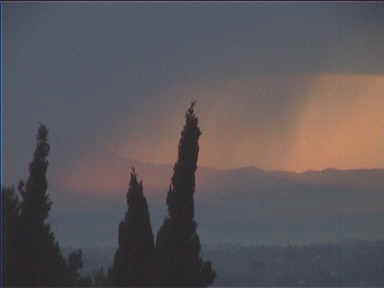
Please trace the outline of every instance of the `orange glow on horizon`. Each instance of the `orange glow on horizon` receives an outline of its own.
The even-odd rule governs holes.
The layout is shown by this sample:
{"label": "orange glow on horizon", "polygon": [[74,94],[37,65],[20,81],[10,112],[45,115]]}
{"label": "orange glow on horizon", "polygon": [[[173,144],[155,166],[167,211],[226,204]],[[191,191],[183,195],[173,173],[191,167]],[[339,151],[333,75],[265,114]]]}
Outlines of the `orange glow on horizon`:
{"label": "orange glow on horizon", "polygon": [[[350,169],[359,168],[377,168],[384,167],[384,118],[382,112],[384,105],[384,75],[358,75],[318,74],[320,75],[284,76],[258,76],[254,79],[225,81],[222,87],[201,87],[197,84],[193,87],[179,87],[167,92],[182,95],[187,99],[198,99],[197,109],[203,134],[200,140],[200,148],[199,165],[220,168],[236,168],[244,166],[254,166],[268,170],[278,169],[292,171],[319,170],[330,168]],[[121,155],[153,163],[175,163],[177,144],[183,122],[182,113],[170,115],[164,129],[166,136],[158,138],[155,145],[149,146],[145,138],[135,139],[130,138],[126,140],[126,145],[120,148]],[[286,109],[291,111],[271,111],[270,122],[260,122],[257,115],[251,115],[247,99],[254,101],[264,93],[281,93],[283,100],[284,94],[296,96],[299,100]],[[263,106],[254,114],[263,113]],[[264,94],[264,100],[269,96]]]}
{"label": "orange glow on horizon", "polygon": [[[264,76],[251,80],[227,81],[221,88],[182,88],[186,98],[197,96],[198,103],[197,111],[203,133],[200,139],[199,165],[224,169],[251,166],[267,170],[284,170],[300,172],[307,170],[321,170],[329,168],[348,169],[371,168],[384,168],[384,75],[345,75],[323,74],[309,77],[288,76],[275,79],[268,79]],[[164,131],[159,138],[148,140],[145,132],[139,137],[130,137],[115,151],[123,157],[150,163],[162,163],[173,164],[176,160],[178,140],[184,121],[182,112],[175,114],[170,114],[168,119],[164,120],[164,127],[151,127]],[[129,165],[125,162],[109,162],[108,157],[101,155],[84,158],[75,165],[67,182],[68,185],[78,185],[77,189],[119,191],[127,189]],[[256,97],[266,88],[273,94],[276,85],[285,93],[303,93],[289,111],[279,110],[276,114],[268,115],[269,122],[257,115],[246,115],[250,111],[247,103],[233,103],[235,93]],[[149,189],[157,187],[168,187],[172,170],[166,171],[161,175],[156,174],[149,168],[141,168],[145,171],[138,170],[139,176],[144,174],[144,186]],[[204,102],[208,95],[220,95],[220,101]],[[180,93],[177,88],[169,93]],[[263,113],[262,106],[257,113]]]}
{"label": "orange glow on horizon", "polygon": [[312,85],[312,96],[301,113],[296,127],[295,144],[287,163],[286,169],[295,171],[318,170],[329,168],[347,169],[374,168],[384,167],[384,119],[383,115],[384,103],[384,76],[378,75],[344,75],[340,76],[324,75],[317,78]]}

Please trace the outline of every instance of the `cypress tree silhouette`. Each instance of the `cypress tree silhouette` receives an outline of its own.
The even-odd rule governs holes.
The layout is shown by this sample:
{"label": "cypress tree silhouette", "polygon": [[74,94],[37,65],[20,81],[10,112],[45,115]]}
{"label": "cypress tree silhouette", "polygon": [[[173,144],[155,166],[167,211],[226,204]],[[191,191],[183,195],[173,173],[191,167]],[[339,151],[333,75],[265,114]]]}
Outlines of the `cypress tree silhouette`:
{"label": "cypress tree silhouette", "polygon": [[19,223],[20,209],[20,204],[19,199],[17,195],[14,190],[14,187],[9,187],[5,188],[2,188],[2,194],[5,199],[5,208],[3,212],[3,216],[5,220],[5,227],[4,231],[5,235],[5,280],[4,282],[6,286],[10,286],[14,285],[17,281],[17,270],[19,259],[18,251],[16,246],[17,240],[17,228]]}
{"label": "cypress tree silhouette", "polygon": [[48,164],[47,158],[50,147],[48,143],[48,130],[44,125],[40,124],[37,135],[37,146],[34,152],[33,159],[29,167],[29,176],[26,185],[21,181],[18,188],[22,197],[18,240],[16,244],[21,254],[21,258],[19,263],[18,284],[29,286],[35,286],[68,285],[68,269],[64,258],[50,226],[46,221],[48,217],[52,203],[47,192],[48,185],[46,175]]}
{"label": "cypress tree silhouette", "polygon": [[185,124],[181,134],[178,149],[178,159],[174,167],[174,172],[167,197],[168,215],[160,229],[157,235],[156,246],[158,261],[158,269],[159,273],[158,277],[159,285],[168,286],[207,286],[213,283],[216,274],[209,261],[203,261],[200,256],[201,247],[199,237],[196,230],[197,225],[194,219],[194,203],[193,196],[195,189],[195,173],[197,168],[197,164],[199,149],[198,141],[201,133],[198,123],[198,119],[194,112],[194,101],[185,114]]}
{"label": "cypress tree silhouette", "polygon": [[118,286],[148,286],[153,284],[153,276],[154,244],[154,240],[146,198],[144,197],[142,181],[138,182],[137,176],[134,167],[130,173],[130,181],[127,196],[127,202],[128,210],[123,221],[119,224],[119,246],[115,254],[112,272],[112,284]]}

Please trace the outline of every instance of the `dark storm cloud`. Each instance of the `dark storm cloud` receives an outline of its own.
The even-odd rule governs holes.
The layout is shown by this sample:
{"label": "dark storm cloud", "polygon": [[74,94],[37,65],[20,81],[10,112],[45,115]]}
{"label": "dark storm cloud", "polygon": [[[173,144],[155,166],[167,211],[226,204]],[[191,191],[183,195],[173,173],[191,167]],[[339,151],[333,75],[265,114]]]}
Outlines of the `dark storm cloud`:
{"label": "dark storm cloud", "polygon": [[[382,4],[346,3],[270,4],[258,3],[236,4],[232,3],[214,4],[182,3],[177,4],[99,3],[7,3],[5,11],[5,70],[6,74],[5,85],[7,149],[9,174],[20,175],[30,158],[33,147],[33,135],[40,120],[51,128],[52,162],[71,165],[72,160],[80,158],[84,151],[107,149],[106,144],[137,134],[148,134],[148,141],[155,142],[160,133],[168,133],[164,123],[171,113],[177,111],[180,116],[191,99],[182,95],[163,93],[174,87],[199,83],[203,86],[221,85],[232,79],[251,79],[256,75],[339,73],[378,74],[383,73],[384,23],[384,9]],[[296,109],[306,96],[288,91],[285,98],[279,93],[260,98],[261,107],[268,107],[269,111],[282,111],[277,114],[283,116],[287,106],[290,115],[295,115]],[[273,113],[269,113],[260,121],[254,121],[255,125],[270,125],[275,128]],[[220,102],[220,94],[210,99],[198,99],[204,104]],[[250,121],[261,119],[255,118],[248,112],[242,116]],[[246,96],[239,95],[237,101],[246,103]],[[258,102],[256,98],[250,101],[257,107]]]}

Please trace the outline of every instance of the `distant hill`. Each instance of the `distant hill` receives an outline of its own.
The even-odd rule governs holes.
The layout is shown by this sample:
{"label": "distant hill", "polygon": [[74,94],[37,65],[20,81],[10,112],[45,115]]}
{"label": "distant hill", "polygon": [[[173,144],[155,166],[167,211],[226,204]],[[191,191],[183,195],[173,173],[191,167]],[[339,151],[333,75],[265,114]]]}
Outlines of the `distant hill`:
{"label": "distant hill", "polygon": [[[197,171],[196,211],[202,243],[224,243],[228,242],[257,243],[322,242],[353,238],[374,240],[384,238],[384,231],[381,226],[384,221],[384,169],[360,170],[340,170],[332,169],[299,173],[280,171],[266,171],[252,167],[224,170],[201,167]],[[156,232],[166,214],[165,198],[172,173],[172,165],[144,163],[107,155],[104,159],[91,157],[68,170],[53,170],[50,175],[50,190],[54,203],[51,220],[61,241],[67,245],[87,246],[87,242],[96,245],[115,245],[117,240],[117,227],[126,209],[125,196],[128,185],[128,171],[133,164],[144,183],[144,191],[147,196],[150,208],[153,228]]]}

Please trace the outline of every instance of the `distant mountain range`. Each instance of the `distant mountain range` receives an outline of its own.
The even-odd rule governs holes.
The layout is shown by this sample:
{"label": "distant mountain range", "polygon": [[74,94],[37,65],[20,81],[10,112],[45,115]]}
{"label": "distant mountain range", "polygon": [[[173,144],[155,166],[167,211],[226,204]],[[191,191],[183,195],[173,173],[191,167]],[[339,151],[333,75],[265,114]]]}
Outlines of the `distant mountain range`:
{"label": "distant mountain range", "polygon": [[[332,169],[299,173],[280,171],[266,171],[252,167],[227,170],[200,167],[197,173],[196,202],[195,206],[199,232],[202,243],[243,243],[248,244],[267,243],[271,244],[336,241],[344,239],[367,239],[371,240],[384,238],[384,169],[358,170],[340,170]],[[126,210],[126,201],[125,196],[128,186],[130,166],[134,166],[144,184],[144,192],[149,203],[153,227],[155,235],[166,214],[166,195],[172,173],[172,165],[164,164],[153,164],[119,158],[112,155],[107,155],[103,158],[87,157],[69,169],[57,169],[50,172],[50,193],[54,203],[51,215],[51,220],[60,241],[67,245],[82,247],[91,247],[99,245],[115,246],[117,242],[117,227]]]}

